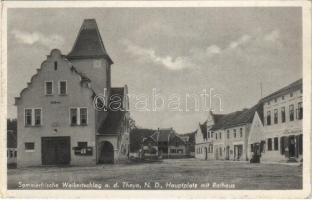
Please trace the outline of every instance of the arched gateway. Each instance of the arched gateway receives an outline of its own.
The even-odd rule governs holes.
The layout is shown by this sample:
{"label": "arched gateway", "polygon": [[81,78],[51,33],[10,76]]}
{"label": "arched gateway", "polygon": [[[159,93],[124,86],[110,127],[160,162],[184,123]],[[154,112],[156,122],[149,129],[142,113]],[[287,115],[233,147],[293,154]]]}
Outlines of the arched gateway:
{"label": "arched gateway", "polygon": [[107,141],[103,141],[105,142],[101,142],[100,153],[99,159],[99,163],[104,164],[113,164],[114,162],[114,149],[113,145],[109,142]]}

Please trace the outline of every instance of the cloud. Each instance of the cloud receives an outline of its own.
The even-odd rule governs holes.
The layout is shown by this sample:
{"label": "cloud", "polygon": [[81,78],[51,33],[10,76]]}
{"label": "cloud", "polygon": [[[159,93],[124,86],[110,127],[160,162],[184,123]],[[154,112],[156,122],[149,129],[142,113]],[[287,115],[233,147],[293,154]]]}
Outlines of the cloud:
{"label": "cloud", "polygon": [[264,40],[273,42],[277,41],[280,37],[280,33],[279,30],[274,30],[268,34],[264,36]]}
{"label": "cloud", "polygon": [[230,50],[231,49],[234,49],[244,44],[245,44],[251,40],[251,36],[249,35],[244,35],[242,36],[236,40],[231,42],[229,45]]}
{"label": "cloud", "polygon": [[157,55],[155,50],[146,48],[135,44],[128,40],[123,41],[123,43],[126,47],[126,51],[137,58],[140,62],[148,62],[157,64],[165,67],[170,70],[179,70],[189,68],[197,68],[201,66],[206,66],[209,62],[210,64],[214,63],[214,66],[221,66],[228,65],[227,60],[232,60],[232,64],[241,62],[245,62],[250,61],[251,57],[255,56],[258,57],[262,55],[267,56],[268,53],[274,51],[279,47],[276,43],[280,36],[279,30],[273,30],[270,32],[262,35],[256,34],[244,34],[234,40],[229,42],[224,48],[222,48],[215,44],[213,44],[203,48],[191,48],[187,56],[178,56],[174,58],[170,55],[163,57]]}
{"label": "cloud", "polygon": [[55,34],[49,35],[44,35],[43,33],[37,32],[29,32],[18,30],[14,30],[11,32],[17,41],[23,44],[29,45],[38,44],[39,44],[50,49],[53,48],[60,48],[64,43],[64,38],[59,35]]}
{"label": "cloud", "polygon": [[206,52],[208,55],[213,54],[217,54],[221,53],[221,50],[219,46],[215,45],[210,45],[212,46],[207,47]]}
{"label": "cloud", "polygon": [[169,56],[162,57],[157,55],[154,49],[148,49],[135,44],[127,40],[122,42],[126,45],[126,51],[137,58],[141,61],[145,61],[150,62],[155,64],[159,64],[170,70],[179,70],[187,68],[193,68],[197,66],[188,58],[190,57],[178,57],[174,58],[168,55]]}

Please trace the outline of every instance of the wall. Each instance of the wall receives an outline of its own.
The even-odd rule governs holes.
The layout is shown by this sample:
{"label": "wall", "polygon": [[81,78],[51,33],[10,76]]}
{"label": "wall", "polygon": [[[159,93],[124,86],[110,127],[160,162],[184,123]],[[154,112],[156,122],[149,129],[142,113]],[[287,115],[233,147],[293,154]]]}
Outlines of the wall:
{"label": "wall", "polygon": [[[95,154],[95,114],[92,102],[92,91],[85,86],[87,85],[82,86],[80,76],[70,70],[71,64],[63,58],[58,50],[54,50],[43,63],[37,75],[33,75],[31,83],[22,93],[22,98],[16,102],[18,115],[17,114],[18,126],[17,136],[18,146],[18,154],[17,159],[18,167],[37,165],[41,165],[41,137],[70,136],[70,142],[71,160],[70,164],[75,165],[92,165],[96,163]],[[88,126],[70,126],[69,107],[84,107],[88,108]],[[37,127],[24,127],[24,108],[42,108],[42,125]],[[88,146],[93,146],[93,156],[75,156],[72,147],[77,146],[78,141],[88,142]],[[58,81],[65,80],[67,81],[67,95],[63,96],[58,95]],[[53,95],[47,97],[44,92],[44,82],[49,80],[53,80]],[[31,152],[26,152],[24,144],[26,142],[35,142],[35,149]],[[58,62],[57,70],[54,69],[54,61]]]}
{"label": "wall", "polygon": [[[287,92],[289,93],[282,94],[275,99],[270,99],[264,103],[264,126],[263,130],[264,134],[264,138],[266,142],[266,150],[261,157],[261,161],[278,162],[288,161],[288,158],[281,154],[280,151],[281,146],[280,143],[280,137],[285,136],[297,135],[302,134],[302,119],[297,119],[296,114],[296,110],[298,107],[298,103],[302,101],[302,91],[299,89],[292,91]],[[268,151],[268,146],[267,144],[268,138],[273,138],[278,136],[278,150]],[[290,117],[289,108],[290,105],[294,105],[294,121],[290,121]],[[285,107],[286,121],[282,123],[281,118],[281,107]],[[278,109],[278,122],[276,125],[274,122],[274,109]],[[267,113],[269,110],[271,113],[271,125],[267,125]],[[301,160],[302,156],[298,156],[300,157],[296,160]],[[291,97],[290,92],[294,95]],[[282,95],[284,98],[283,100]]]}

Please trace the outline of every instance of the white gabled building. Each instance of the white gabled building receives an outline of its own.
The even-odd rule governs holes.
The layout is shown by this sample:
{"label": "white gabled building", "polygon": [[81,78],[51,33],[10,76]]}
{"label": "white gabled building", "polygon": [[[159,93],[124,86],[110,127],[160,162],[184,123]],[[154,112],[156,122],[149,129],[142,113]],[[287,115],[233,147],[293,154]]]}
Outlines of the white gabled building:
{"label": "white gabled building", "polygon": [[[60,50],[54,49],[32,77],[26,88],[21,91],[20,96],[15,99],[15,104],[17,108],[17,147],[18,151],[17,160],[18,167],[28,166],[69,164],[74,165],[94,165],[98,163],[113,163],[127,158],[129,150],[129,119],[127,95],[127,87],[111,88],[111,67],[113,63],[106,51],[95,20],[86,18],[83,23],[71,52],[67,55],[63,55]],[[105,87],[107,89],[106,102],[106,110],[95,109],[94,100],[95,95],[103,95]],[[109,106],[109,102],[117,102],[113,97],[119,98],[120,109],[114,110]]]}

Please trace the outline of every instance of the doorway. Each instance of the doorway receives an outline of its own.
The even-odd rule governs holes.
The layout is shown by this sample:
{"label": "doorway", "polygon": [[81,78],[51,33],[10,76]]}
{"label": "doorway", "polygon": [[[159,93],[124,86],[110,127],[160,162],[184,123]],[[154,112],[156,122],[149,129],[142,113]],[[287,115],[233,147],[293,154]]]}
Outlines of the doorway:
{"label": "doorway", "polygon": [[104,141],[103,143],[102,141],[100,148],[100,152],[99,163],[104,164],[113,164],[114,162],[114,149],[113,145],[109,142],[108,141]]}
{"label": "doorway", "polygon": [[42,137],[41,141],[42,157],[42,165],[65,165],[70,163],[70,137]]}

